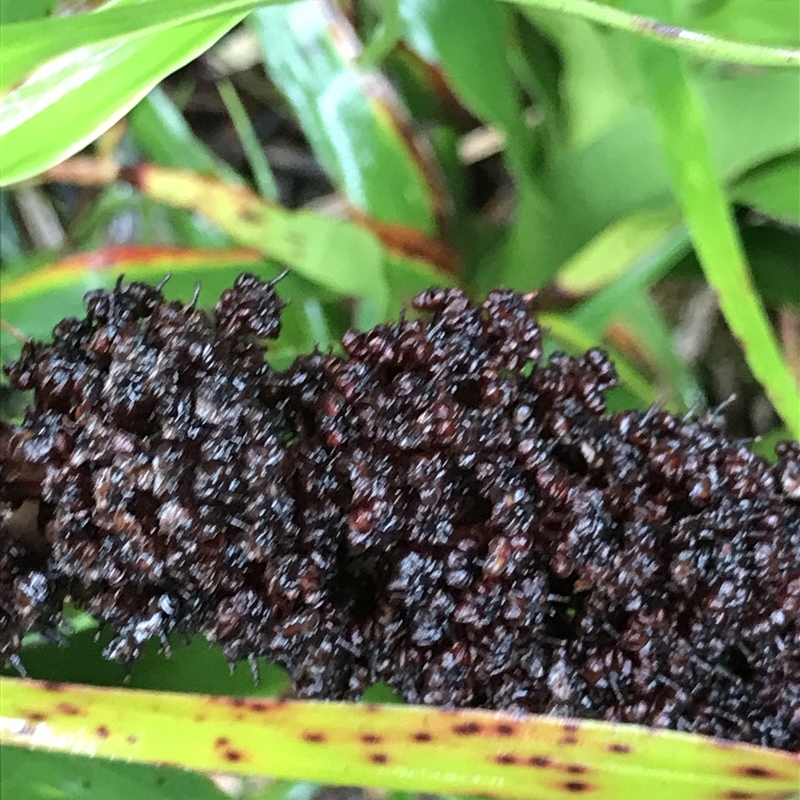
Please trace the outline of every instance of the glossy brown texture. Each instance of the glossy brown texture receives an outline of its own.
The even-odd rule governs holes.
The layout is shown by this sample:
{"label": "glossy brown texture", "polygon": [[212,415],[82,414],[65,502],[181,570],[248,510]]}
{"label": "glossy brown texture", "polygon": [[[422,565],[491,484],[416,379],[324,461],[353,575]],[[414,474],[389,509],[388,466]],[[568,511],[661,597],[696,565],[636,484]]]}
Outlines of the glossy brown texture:
{"label": "glossy brown texture", "polygon": [[20,429],[2,428],[3,501],[9,510],[26,497],[34,475],[44,538],[36,543],[0,536],[0,656],[14,658],[24,631],[55,631],[60,604],[67,594],[117,634],[104,654],[123,663],[135,660],[148,638],[202,632],[233,660],[262,655],[286,667],[301,697],[354,698],[379,680],[413,703],[492,708],[631,722],[792,749],[800,746],[800,509],[797,496],[800,445],[783,443],[774,466],[722,432],[716,416],[682,420],[657,409],[607,414],[604,394],[619,381],[602,351],[543,359],[540,328],[529,312],[531,298],[497,290],[476,306],[457,290],[432,289],[415,299],[416,318],[343,337],[344,357],[312,352],[279,375],[264,361],[264,339],[279,335],[281,303],[272,285],[243,274],[210,313],[164,300],[156,289],[135,283],[87,295],[87,318],[58,323],[51,344],[31,343],[6,373],[15,387],[33,391],[33,403]]}

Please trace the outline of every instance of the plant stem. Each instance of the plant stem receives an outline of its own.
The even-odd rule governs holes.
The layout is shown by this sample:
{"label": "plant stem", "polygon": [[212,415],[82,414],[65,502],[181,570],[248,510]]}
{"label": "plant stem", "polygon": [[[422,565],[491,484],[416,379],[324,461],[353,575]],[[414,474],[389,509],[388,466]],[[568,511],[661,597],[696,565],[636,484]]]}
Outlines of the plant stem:
{"label": "plant stem", "polygon": [[625,31],[659,43],[665,46],[708,59],[751,65],[782,67],[800,67],[800,50],[788,48],[775,48],[755,44],[725,40],[707,34],[660,22],[652,18],[634,14],[590,0],[503,0],[517,5],[533,7],[573,15],[612,28]]}

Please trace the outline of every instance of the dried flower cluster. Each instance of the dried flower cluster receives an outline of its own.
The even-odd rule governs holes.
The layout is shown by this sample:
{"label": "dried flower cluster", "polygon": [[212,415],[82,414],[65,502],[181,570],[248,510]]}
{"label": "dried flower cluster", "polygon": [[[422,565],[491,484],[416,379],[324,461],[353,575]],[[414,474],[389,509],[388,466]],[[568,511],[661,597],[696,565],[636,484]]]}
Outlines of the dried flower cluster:
{"label": "dried flower cluster", "polygon": [[599,349],[575,359],[558,353],[542,364],[541,334],[526,296],[497,290],[476,306],[457,290],[430,290],[414,300],[420,318],[343,337],[344,357],[313,352],[278,374],[264,362],[264,340],[279,335],[281,304],[272,285],[243,274],[210,313],[162,299],[159,289],[135,283],[87,295],[87,318],[60,322],[50,344],[29,343],[7,373],[16,388],[35,392],[23,426],[2,429],[3,501],[8,509],[36,498],[43,542],[24,541],[6,527],[0,536],[0,657],[14,657],[23,632],[56,627],[60,603],[67,595],[116,632],[105,656],[128,663],[149,638],[201,631],[233,660],[262,655],[286,667],[300,697],[356,698],[371,682],[385,681],[409,702],[508,709],[643,723],[791,749],[800,746],[800,458],[798,443],[783,443],[773,466],[721,432],[716,419],[682,420],[661,411],[607,414],[603,393],[618,382],[613,367]]}

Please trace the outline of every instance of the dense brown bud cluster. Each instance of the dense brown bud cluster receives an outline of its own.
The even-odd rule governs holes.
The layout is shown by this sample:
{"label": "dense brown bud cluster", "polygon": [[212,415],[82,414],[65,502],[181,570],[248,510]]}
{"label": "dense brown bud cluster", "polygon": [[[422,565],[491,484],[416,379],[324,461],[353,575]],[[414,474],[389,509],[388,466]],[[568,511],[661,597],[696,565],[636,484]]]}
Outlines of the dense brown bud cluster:
{"label": "dense brown bud cluster", "polygon": [[22,632],[54,628],[61,599],[67,595],[116,632],[106,656],[125,662],[135,659],[148,638],[198,631],[219,644],[231,660],[264,655],[287,668],[300,697],[353,698],[372,682],[385,681],[409,702],[508,709],[644,723],[795,750],[800,743],[800,446],[784,443],[773,466],[721,432],[715,419],[682,420],[661,411],[606,413],[604,393],[618,382],[613,367],[599,349],[575,359],[559,353],[543,363],[540,329],[530,314],[530,298],[499,290],[475,306],[458,290],[430,290],[413,303],[421,317],[343,337],[344,357],[313,352],[277,374],[264,361],[263,339],[278,336],[281,304],[271,285],[244,274],[210,313],[163,299],[158,289],[135,283],[87,295],[87,317],[58,324],[51,344],[29,344],[7,373],[14,387],[35,392],[33,405],[20,429],[2,429],[3,500],[7,509],[36,498],[43,543],[23,542],[6,526],[0,538],[0,656],[15,656]]}

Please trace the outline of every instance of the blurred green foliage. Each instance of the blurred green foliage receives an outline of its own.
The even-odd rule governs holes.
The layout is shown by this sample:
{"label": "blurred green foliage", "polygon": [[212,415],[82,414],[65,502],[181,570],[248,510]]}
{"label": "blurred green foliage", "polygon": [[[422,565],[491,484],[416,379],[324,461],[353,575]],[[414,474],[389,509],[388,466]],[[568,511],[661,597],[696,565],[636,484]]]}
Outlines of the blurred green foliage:
{"label": "blurred green foliage", "polygon": [[[432,283],[460,284],[476,295],[498,284],[540,292],[552,330],[551,346],[577,351],[600,341],[612,350],[629,387],[617,392],[614,405],[646,405],[658,399],[677,410],[709,403],[711,382],[701,356],[687,357],[679,341],[691,324],[662,300],[672,292],[686,306],[710,285],[739,346],[737,369],[772,402],[764,441],[800,435],[797,344],[773,331],[779,313],[800,324],[800,6],[795,0],[621,0],[617,2],[522,0],[517,4],[485,0],[302,0],[280,3],[209,0],[0,0],[2,95],[0,105],[0,276],[3,320],[26,335],[43,336],[63,314],[77,313],[85,290],[112,285],[123,263],[127,277],[156,281],[171,270],[170,294],[188,299],[196,280],[202,283],[201,303],[210,303],[243,267],[271,278],[287,265],[294,270],[281,289],[292,301],[271,358],[279,365],[315,345],[332,346],[348,325],[371,326],[397,315],[413,294]],[[209,782],[143,767],[123,769],[56,756],[5,752],[0,780],[7,797],[134,797],[201,797],[222,796]],[[335,221],[316,207],[294,210],[277,206],[281,191],[242,98],[273,101],[294,119],[326,176],[341,219]],[[227,68],[219,86],[247,159],[247,170],[236,171],[189,124],[179,102],[182,88],[191,93],[191,71],[166,92],[156,85],[232,31],[234,44],[245,53],[246,69]],[[285,687],[284,678],[270,672],[258,690],[196,641],[167,664],[154,652],[133,672],[133,685],[189,691],[267,693]],[[112,684],[122,680],[86,633],[74,637],[69,649],[33,645],[25,659],[33,676]],[[257,206],[262,223],[235,221],[226,206],[208,210],[177,189],[211,180],[224,198]],[[70,182],[92,185],[78,214],[64,211],[43,186],[20,184],[22,180]],[[131,187],[103,169],[110,163],[151,165],[153,180]],[[82,173],[46,172],[102,135]],[[60,210],[63,234],[53,246],[35,234],[44,217]],[[263,797],[310,797],[314,786],[274,784]],[[13,357],[21,345],[6,325],[0,334],[2,361]],[[279,222],[286,238],[303,241],[304,257],[274,239]],[[108,249],[123,222],[133,229],[122,250]],[[120,119],[125,125],[121,139],[108,129]],[[475,200],[489,183],[492,197]],[[669,28],[642,22],[655,16]]]}

